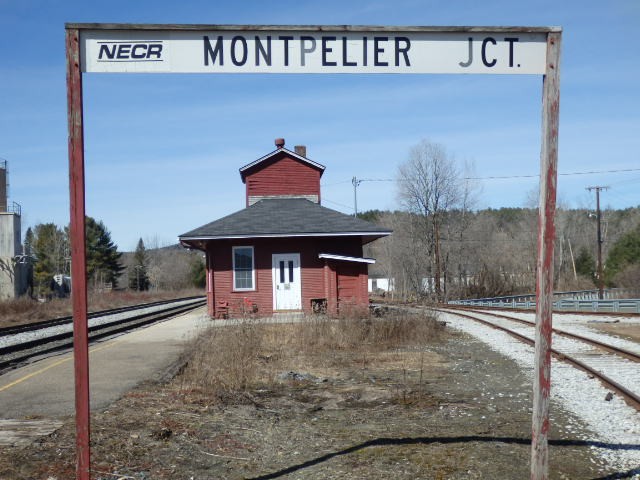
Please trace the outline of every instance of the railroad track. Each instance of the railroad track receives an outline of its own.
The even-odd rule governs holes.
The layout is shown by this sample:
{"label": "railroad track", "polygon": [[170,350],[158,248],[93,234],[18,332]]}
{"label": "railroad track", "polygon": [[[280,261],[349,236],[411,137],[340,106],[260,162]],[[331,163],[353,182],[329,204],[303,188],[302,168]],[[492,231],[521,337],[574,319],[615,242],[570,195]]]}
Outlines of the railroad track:
{"label": "railroad track", "polygon": [[[46,321],[0,329],[0,372],[20,366],[37,357],[68,349],[73,346],[73,317],[64,317]],[[89,315],[89,342],[93,341],[148,325],[187,312],[204,305],[205,301],[204,297],[188,297],[180,299],[150,303],[96,312]]]}
{"label": "railroad track", "polygon": [[[619,339],[604,335],[588,336],[553,327],[552,354],[555,358],[568,363],[599,379],[607,388],[620,394],[629,405],[640,411],[640,345],[630,341],[624,347],[613,343],[622,343]],[[447,308],[436,308],[437,311],[465,318],[505,332],[521,341],[530,345],[535,345],[535,322],[507,315],[490,312],[483,309]]]}
{"label": "railroad track", "polygon": [[[66,316],[53,319],[16,325],[5,327],[0,327],[0,337],[19,333],[32,331],[35,329],[39,329],[54,326],[63,325],[72,322],[72,316]],[[177,301],[182,301],[202,299],[202,296],[192,296],[178,299],[165,300],[153,302],[144,303],[131,306],[118,307],[113,309],[109,309],[88,313],[88,319],[125,312],[130,312],[141,309],[158,306],[171,304]]]}

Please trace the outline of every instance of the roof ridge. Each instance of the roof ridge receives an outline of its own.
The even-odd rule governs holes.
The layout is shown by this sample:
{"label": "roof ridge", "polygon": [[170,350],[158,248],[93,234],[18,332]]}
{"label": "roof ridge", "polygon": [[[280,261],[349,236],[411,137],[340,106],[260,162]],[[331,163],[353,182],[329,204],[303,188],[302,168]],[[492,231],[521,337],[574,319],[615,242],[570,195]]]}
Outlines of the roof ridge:
{"label": "roof ridge", "polygon": [[239,169],[240,174],[244,179],[244,172],[271,158],[277,154],[284,152],[295,158],[316,168],[323,172],[326,168],[325,166],[314,161],[308,158],[286,148],[282,147],[275,150],[245,165]]}
{"label": "roof ridge", "polygon": [[380,237],[390,234],[391,230],[372,223],[323,206],[304,198],[271,198],[260,200],[252,205],[243,209],[197,228],[179,236],[183,238],[217,238],[241,236],[246,237],[272,236],[327,235],[360,235]]}

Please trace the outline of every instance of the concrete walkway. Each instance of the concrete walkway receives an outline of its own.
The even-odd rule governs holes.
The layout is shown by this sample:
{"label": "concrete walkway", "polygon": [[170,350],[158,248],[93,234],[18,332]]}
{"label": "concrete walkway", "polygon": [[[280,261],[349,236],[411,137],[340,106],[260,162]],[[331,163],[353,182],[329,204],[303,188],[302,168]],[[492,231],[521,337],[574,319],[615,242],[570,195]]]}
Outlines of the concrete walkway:
{"label": "concrete walkway", "polygon": [[[90,347],[90,390],[92,410],[103,409],[144,380],[160,378],[178,359],[186,341],[192,338],[199,330],[212,323],[206,314],[206,309],[202,308],[154,325],[98,343]],[[31,416],[52,418],[75,414],[73,358],[72,351],[38,361],[0,376],[0,419],[21,419]]]}
{"label": "concrete walkway", "polygon": [[[239,319],[219,320],[211,321],[206,312],[206,306],[154,325],[109,339],[90,347],[89,356],[91,411],[106,409],[110,404],[145,380],[161,379],[175,367],[183,350],[185,342],[195,337],[198,332],[209,326],[219,326],[236,325],[245,320]],[[30,444],[37,437],[50,434],[62,425],[64,417],[75,414],[73,352],[65,353],[44,359],[4,374],[0,376],[0,445]],[[302,321],[305,317],[296,313],[252,320],[264,323],[289,323]]]}

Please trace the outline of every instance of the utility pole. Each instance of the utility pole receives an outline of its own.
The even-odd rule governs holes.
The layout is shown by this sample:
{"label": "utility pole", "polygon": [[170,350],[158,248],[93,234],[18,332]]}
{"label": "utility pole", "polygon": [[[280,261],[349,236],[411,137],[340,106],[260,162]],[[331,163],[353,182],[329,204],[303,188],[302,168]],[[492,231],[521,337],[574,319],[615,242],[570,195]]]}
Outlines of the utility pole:
{"label": "utility pole", "polygon": [[352,179],[352,183],[354,188],[354,217],[357,217],[358,210],[357,209],[357,188],[363,180],[361,179],[357,179],[355,175]]}
{"label": "utility pole", "polygon": [[597,255],[597,267],[598,271],[597,275],[598,279],[598,298],[603,300],[604,280],[603,276],[602,253],[602,244],[603,242],[601,230],[601,220],[600,197],[600,191],[608,189],[608,186],[592,186],[587,188],[588,191],[596,190],[596,205],[597,227],[597,244],[598,248]]}
{"label": "utility pole", "polygon": [[574,276],[574,280],[578,281],[577,280],[577,273],[576,268],[575,261],[572,249],[570,238],[567,238],[571,259],[573,270]]}
{"label": "utility pole", "polygon": [[363,182],[391,182],[395,179],[387,178],[380,179],[372,178],[357,179],[355,175],[352,179],[352,183],[354,188],[354,216],[357,217],[358,210],[357,207],[357,187]]}

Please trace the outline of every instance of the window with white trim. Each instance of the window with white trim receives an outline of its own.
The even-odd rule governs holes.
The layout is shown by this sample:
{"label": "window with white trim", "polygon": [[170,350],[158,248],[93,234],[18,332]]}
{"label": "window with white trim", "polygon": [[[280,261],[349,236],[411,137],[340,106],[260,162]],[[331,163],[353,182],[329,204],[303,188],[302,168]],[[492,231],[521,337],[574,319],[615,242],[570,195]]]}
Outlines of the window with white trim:
{"label": "window with white trim", "polygon": [[254,248],[250,246],[238,246],[233,248],[233,282],[234,290],[255,290],[254,256]]}

